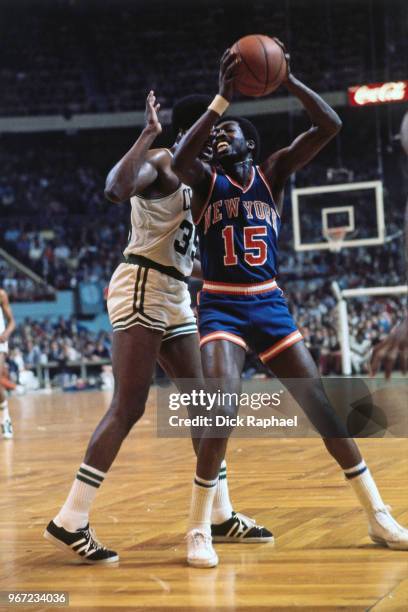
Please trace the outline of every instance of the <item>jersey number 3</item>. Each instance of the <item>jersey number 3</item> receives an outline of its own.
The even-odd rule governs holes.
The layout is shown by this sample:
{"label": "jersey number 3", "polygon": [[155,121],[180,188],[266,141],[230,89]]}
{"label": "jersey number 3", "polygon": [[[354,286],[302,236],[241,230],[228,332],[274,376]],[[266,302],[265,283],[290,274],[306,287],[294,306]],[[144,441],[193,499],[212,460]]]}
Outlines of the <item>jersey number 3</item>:
{"label": "jersey number 3", "polygon": [[[247,264],[251,266],[259,266],[265,264],[267,257],[267,243],[261,238],[267,235],[267,228],[264,226],[248,226],[244,228],[244,259]],[[234,236],[234,226],[230,225],[224,228],[222,232],[224,243],[224,266],[236,265],[239,261],[235,251]]]}
{"label": "jersey number 3", "polygon": [[193,247],[191,251],[191,258],[194,262],[197,246],[198,240],[198,236],[192,223],[186,219],[184,219],[178,228],[183,231],[181,238],[181,240],[176,239],[174,243],[174,247],[177,252],[184,256],[187,252],[190,245],[192,238],[193,240]]}

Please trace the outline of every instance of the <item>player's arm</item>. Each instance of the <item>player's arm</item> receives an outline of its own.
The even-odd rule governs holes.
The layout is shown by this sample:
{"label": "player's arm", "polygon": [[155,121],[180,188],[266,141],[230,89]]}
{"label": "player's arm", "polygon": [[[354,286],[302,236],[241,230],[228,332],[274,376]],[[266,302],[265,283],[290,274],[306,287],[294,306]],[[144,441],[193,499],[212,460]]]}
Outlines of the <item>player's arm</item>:
{"label": "player's arm", "polygon": [[201,263],[199,259],[195,259],[193,263],[193,268],[191,274],[191,278],[198,280],[203,280],[203,277]]}
{"label": "player's arm", "polygon": [[234,71],[239,60],[236,54],[231,53],[227,49],[221,60],[219,76],[219,93],[209,108],[187,132],[183,137],[177,147],[172,162],[172,169],[181,181],[193,189],[192,208],[192,214],[195,221],[201,216],[202,209],[205,205],[212,185],[213,171],[208,164],[199,159],[201,153],[215,124],[228,106],[232,98],[233,90]]}
{"label": "player's arm", "polygon": [[291,74],[288,67],[287,79],[283,83],[291,94],[298,98],[308,114],[312,124],[309,130],[299,135],[290,146],[282,149],[269,156],[261,166],[263,171],[271,186],[275,202],[281,200],[284,186],[290,175],[307,164],[334,138],[341,128],[342,124],[340,117],[319,95]]}
{"label": "player's arm", "polygon": [[149,151],[150,148],[157,136],[161,133],[162,129],[158,116],[160,104],[156,104],[156,99],[153,91],[149,91],[146,101],[146,124],[138,139],[130,149],[110,171],[107,177],[105,187],[105,197],[115,203],[123,202],[136,194],[141,194],[158,179],[160,156],[157,151]]}
{"label": "player's arm", "polygon": [[3,310],[4,315],[7,323],[6,327],[2,334],[0,334],[0,342],[2,343],[7,342],[10,336],[16,327],[14,317],[10,305],[7,293],[3,290],[0,290],[0,304]]}
{"label": "player's arm", "polygon": [[200,217],[210,192],[212,181],[212,171],[210,165],[200,160],[198,156],[201,152],[215,122],[220,116],[211,110],[207,110],[203,116],[190,128],[180,141],[174,154],[171,166],[173,171],[182,182],[192,188],[192,194],[191,207],[193,219],[196,222]]}

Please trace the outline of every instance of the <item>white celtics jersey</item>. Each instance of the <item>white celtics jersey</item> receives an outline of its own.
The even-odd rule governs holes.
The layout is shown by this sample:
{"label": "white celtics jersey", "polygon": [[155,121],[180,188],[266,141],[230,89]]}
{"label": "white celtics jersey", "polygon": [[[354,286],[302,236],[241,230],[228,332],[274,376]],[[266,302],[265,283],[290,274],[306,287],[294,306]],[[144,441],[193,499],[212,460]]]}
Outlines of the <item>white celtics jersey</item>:
{"label": "white celtics jersey", "polygon": [[196,250],[197,238],[191,214],[191,189],[183,184],[175,192],[168,196],[156,199],[146,199],[136,195],[131,198],[131,232],[129,242],[124,252],[124,256],[132,254],[140,255],[162,265],[176,268],[183,276],[190,276]]}

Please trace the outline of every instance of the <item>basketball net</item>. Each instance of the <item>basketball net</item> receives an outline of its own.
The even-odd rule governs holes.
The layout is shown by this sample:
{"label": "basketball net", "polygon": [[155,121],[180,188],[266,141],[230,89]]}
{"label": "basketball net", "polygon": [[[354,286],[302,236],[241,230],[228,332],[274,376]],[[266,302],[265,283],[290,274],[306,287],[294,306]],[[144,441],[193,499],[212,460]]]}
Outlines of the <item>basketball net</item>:
{"label": "basketball net", "polygon": [[344,239],[348,230],[348,227],[334,227],[328,228],[324,231],[324,236],[328,242],[329,248],[331,252],[339,252],[343,245]]}

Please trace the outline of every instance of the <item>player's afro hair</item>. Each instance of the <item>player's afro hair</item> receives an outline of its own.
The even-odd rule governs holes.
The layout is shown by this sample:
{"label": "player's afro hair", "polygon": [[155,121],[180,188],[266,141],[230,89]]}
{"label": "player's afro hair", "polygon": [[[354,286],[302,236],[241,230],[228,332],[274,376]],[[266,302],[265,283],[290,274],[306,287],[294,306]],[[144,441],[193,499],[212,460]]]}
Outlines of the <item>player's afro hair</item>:
{"label": "player's afro hair", "polygon": [[206,110],[212,99],[211,97],[203,94],[194,94],[182,98],[175,103],[172,112],[172,126],[174,134],[177,135],[180,130],[188,130],[199,118]]}
{"label": "player's afro hair", "polygon": [[220,123],[226,121],[233,121],[239,124],[242,132],[246,140],[253,140],[255,144],[255,147],[253,151],[253,158],[256,163],[259,159],[260,151],[260,145],[261,143],[259,133],[257,129],[253,123],[247,119],[243,117],[231,116],[227,116],[223,117],[217,122]]}

